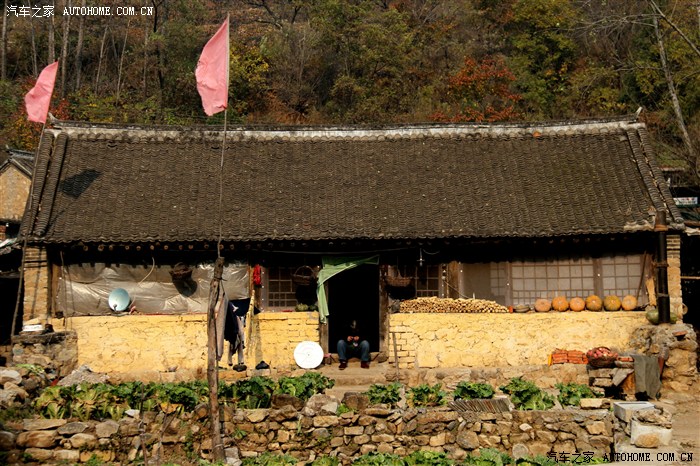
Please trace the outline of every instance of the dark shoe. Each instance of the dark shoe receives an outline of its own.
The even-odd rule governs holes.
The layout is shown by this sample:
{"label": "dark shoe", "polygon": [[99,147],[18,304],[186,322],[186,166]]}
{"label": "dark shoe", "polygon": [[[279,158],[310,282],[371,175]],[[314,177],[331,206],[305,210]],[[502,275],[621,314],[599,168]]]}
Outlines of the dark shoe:
{"label": "dark shoe", "polygon": [[255,368],[258,370],[269,369],[270,366],[264,361],[261,361],[261,362],[257,364]]}
{"label": "dark shoe", "polygon": [[243,372],[247,370],[247,368],[245,364],[237,364],[233,366],[233,369],[238,372]]}
{"label": "dark shoe", "polygon": [[365,369],[369,369],[370,367],[370,363],[366,361],[362,361],[361,364],[361,368]]}
{"label": "dark shoe", "polygon": [[347,367],[347,361],[341,360],[339,365],[339,369],[342,370],[346,369]]}

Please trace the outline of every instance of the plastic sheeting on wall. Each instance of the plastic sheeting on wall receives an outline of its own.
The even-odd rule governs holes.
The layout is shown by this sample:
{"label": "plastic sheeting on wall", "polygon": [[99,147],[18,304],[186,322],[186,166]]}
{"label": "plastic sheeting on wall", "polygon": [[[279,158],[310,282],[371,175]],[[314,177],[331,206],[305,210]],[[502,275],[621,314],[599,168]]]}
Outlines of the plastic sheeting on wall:
{"label": "plastic sheeting on wall", "polygon": [[[114,315],[108,304],[108,296],[115,288],[123,288],[129,293],[131,304],[139,313],[150,314],[204,313],[208,310],[209,289],[213,274],[214,262],[192,266],[192,274],[190,279],[183,281],[174,281],[169,273],[174,268],[170,265],[142,265],[137,266],[124,264],[86,263],[64,266],[59,280],[56,298],[58,310],[68,317],[91,315]],[[239,263],[225,264],[221,283],[229,299],[241,299],[249,297],[249,282],[248,265]]]}

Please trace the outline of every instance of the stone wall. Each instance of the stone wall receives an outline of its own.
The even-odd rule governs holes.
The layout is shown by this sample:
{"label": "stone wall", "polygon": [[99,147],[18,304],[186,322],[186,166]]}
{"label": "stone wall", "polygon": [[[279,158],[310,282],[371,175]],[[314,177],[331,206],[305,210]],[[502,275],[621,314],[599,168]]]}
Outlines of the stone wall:
{"label": "stone wall", "polygon": [[[373,451],[406,455],[418,450],[440,451],[455,459],[462,459],[469,453],[482,448],[495,448],[517,457],[550,453],[589,453],[596,456],[610,455],[613,442],[614,416],[609,410],[584,411],[580,410],[516,411],[500,413],[468,413],[463,416],[447,408],[393,409],[383,406],[367,406],[365,397],[357,396],[355,406],[346,395],[345,401],[356,410],[336,416],[338,401],[325,395],[314,395],[300,411],[288,404],[275,409],[239,410],[224,406],[222,415],[224,442],[227,456],[234,465],[239,458],[255,456],[267,452],[292,455],[302,461],[309,461],[321,455],[337,456],[344,464],[349,464],[353,458]],[[8,451],[7,464],[20,463],[23,454],[45,464],[64,462],[85,462],[94,455],[106,462],[132,462],[146,451],[150,461],[159,461],[189,454],[209,458],[211,444],[205,424],[207,411],[204,405],[193,412],[183,415],[132,411],[121,420],[79,422],[62,420],[29,420],[7,423],[5,431],[0,431],[0,450]]]}
{"label": "stone wall", "polygon": [[53,332],[40,335],[21,335],[13,337],[12,359],[14,364],[31,364],[40,366],[59,377],[64,377],[71,373],[77,366],[78,359],[77,354],[77,335],[73,332]]}
{"label": "stone wall", "polygon": [[685,392],[697,387],[698,374],[697,369],[697,354],[698,346],[696,333],[691,325],[680,323],[674,324],[648,325],[641,326],[634,331],[631,337],[630,344],[631,349],[637,353],[652,356],[660,356],[666,361],[662,373],[662,390]]}
{"label": "stone wall", "polygon": [[[596,346],[607,346],[622,350],[628,347],[630,337],[636,328],[648,323],[643,312],[584,312],[473,314],[397,313],[390,316],[390,332],[396,333],[397,353],[400,368],[470,367],[497,367],[547,364],[548,357],[556,348],[585,351]],[[388,349],[389,362],[394,362],[394,350]]]}

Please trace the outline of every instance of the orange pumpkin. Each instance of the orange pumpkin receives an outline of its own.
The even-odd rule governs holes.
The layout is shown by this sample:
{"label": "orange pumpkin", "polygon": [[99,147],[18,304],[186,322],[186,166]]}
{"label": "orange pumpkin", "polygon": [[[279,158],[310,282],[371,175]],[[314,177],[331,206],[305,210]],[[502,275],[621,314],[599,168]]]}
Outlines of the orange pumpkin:
{"label": "orange pumpkin", "polygon": [[570,310],[575,312],[579,312],[585,309],[586,304],[584,299],[580,297],[575,297],[570,300],[569,305]]}
{"label": "orange pumpkin", "polygon": [[546,312],[550,311],[551,307],[551,303],[549,300],[542,298],[536,300],[535,305],[534,307],[537,312]]}
{"label": "orange pumpkin", "polygon": [[603,305],[606,311],[611,311],[611,312],[620,310],[621,306],[621,302],[618,296],[614,295],[604,297]]}
{"label": "orange pumpkin", "polygon": [[569,309],[569,303],[566,297],[564,296],[557,296],[553,298],[552,303],[552,308],[557,311],[562,312],[563,312]]}
{"label": "orange pumpkin", "polygon": [[638,302],[636,297],[631,295],[627,295],[623,297],[621,307],[622,305],[622,309],[626,311],[630,311],[636,309],[638,305]]}
{"label": "orange pumpkin", "polygon": [[596,312],[601,310],[602,308],[602,303],[603,305],[601,298],[596,295],[591,295],[587,297],[585,301],[587,310]]}

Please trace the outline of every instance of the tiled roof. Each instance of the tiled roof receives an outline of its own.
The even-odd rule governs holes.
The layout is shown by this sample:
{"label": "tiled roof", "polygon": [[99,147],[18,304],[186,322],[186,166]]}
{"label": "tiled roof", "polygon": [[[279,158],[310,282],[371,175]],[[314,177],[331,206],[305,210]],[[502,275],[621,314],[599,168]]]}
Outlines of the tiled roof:
{"label": "tiled roof", "polygon": [[23,227],[31,226],[31,238],[47,242],[178,242],[215,241],[219,235],[219,180],[223,180],[221,233],[224,241],[529,237],[612,234],[653,229],[655,208],[669,210],[669,222],[680,228],[683,223],[655,162],[643,124],[622,120],[526,125],[431,125],[376,128],[341,127],[309,128],[240,128],[228,129],[222,168],[222,133],[221,129],[165,127],[113,127],[62,122],[46,131],[37,162],[37,185]]}
{"label": "tiled roof", "polygon": [[0,171],[7,165],[13,165],[25,174],[31,178],[34,161],[34,154],[30,152],[11,149],[6,150],[7,155],[6,159],[0,164]]}

